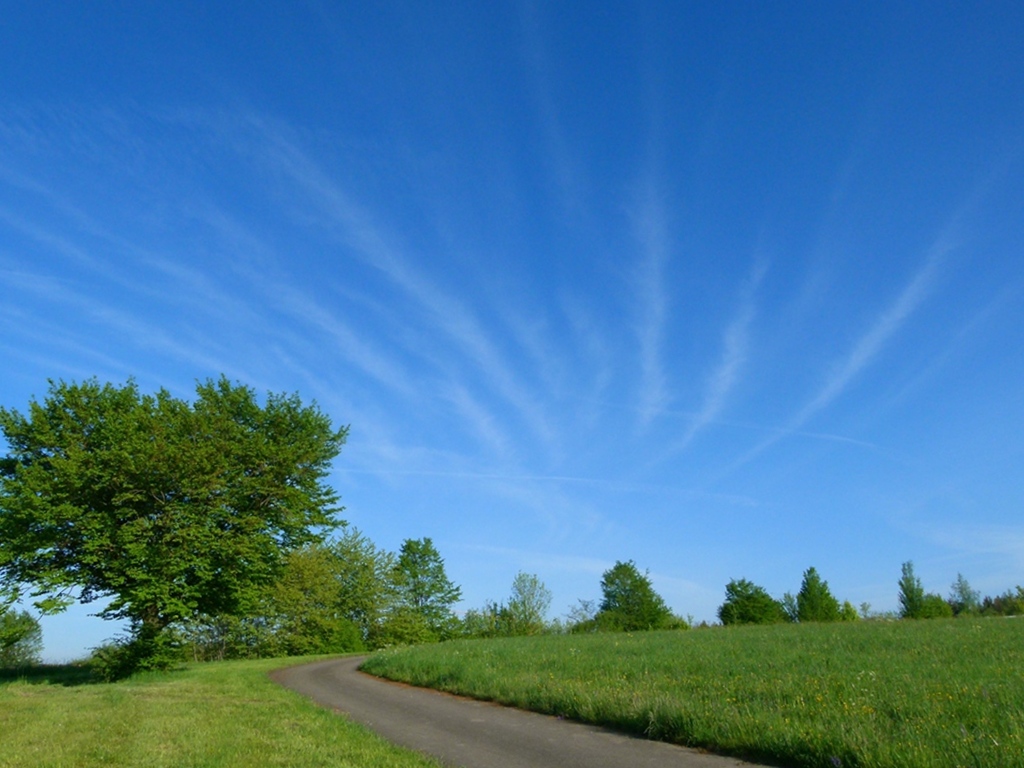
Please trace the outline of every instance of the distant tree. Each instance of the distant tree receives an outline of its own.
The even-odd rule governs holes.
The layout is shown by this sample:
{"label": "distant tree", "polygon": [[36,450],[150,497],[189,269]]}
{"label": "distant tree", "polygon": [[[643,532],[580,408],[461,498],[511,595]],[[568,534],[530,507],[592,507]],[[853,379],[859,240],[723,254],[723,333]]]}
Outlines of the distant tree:
{"label": "distant tree", "polygon": [[551,600],[551,593],[536,575],[519,572],[514,579],[509,600],[505,604],[489,602],[481,609],[473,609],[466,612],[461,623],[461,632],[463,636],[480,638],[534,635],[547,630],[546,616]]}
{"label": "distant tree", "polygon": [[222,378],[197,385],[195,401],[188,403],[161,389],[156,395],[142,395],[133,381],[121,388],[91,380],[81,384],[52,383],[44,402],[30,401],[27,415],[0,407],[0,428],[11,452],[0,463],[0,584],[15,592],[28,583],[41,611],[57,612],[71,604],[75,593],[82,602],[112,597],[99,616],[129,620],[134,646],[128,656],[141,667],[169,664],[169,626],[196,616],[247,615],[277,577],[287,552],[321,538],[335,523],[337,494],[323,483],[331,461],[344,443],[347,429],[335,430],[316,406],[303,406],[296,396],[270,394],[261,406],[252,390]]}
{"label": "distant tree", "polygon": [[810,567],[804,574],[801,588],[797,596],[797,615],[800,622],[832,622],[840,619],[840,605],[829,589],[827,582],[822,580],[814,567]]}
{"label": "distant tree", "polygon": [[924,597],[919,614],[916,618],[926,619],[937,618],[949,618],[954,615],[952,606],[940,595],[936,593],[927,593]]}
{"label": "distant tree", "polygon": [[789,592],[785,592],[780,603],[789,622],[799,622],[799,605],[796,596]]}
{"label": "distant tree", "polygon": [[900,618],[921,618],[924,605],[925,593],[921,581],[914,573],[912,560],[902,564],[902,576],[898,583],[899,589],[899,600],[901,608]]}
{"label": "distant tree", "polygon": [[979,592],[971,588],[967,579],[959,572],[956,580],[952,585],[948,600],[954,615],[969,615],[979,613],[981,608],[981,598]]}
{"label": "distant tree", "polygon": [[846,600],[842,605],[840,609],[839,618],[840,621],[858,621],[861,617],[857,610],[850,601]]}
{"label": "distant tree", "polygon": [[177,623],[173,628],[181,639],[186,656],[194,661],[219,661],[227,659],[246,659],[276,656],[283,653],[278,642],[277,627],[265,616],[238,616],[223,614],[216,616],[201,614]]}
{"label": "distant tree", "polygon": [[369,639],[372,648],[384,648],[396,646],[417,645],[436,642],[442,638],[441,631],[447,637],[454,635],[457,624],[453,623],[439,628],[430,624],[424,614],[407,605],[398,605],[390,610],[380,623],[373,630]]}
{"label": "distant tree", "polygon": [[356,528],[343,525],[340,535],[326,545],[333,556],[335,577],[339,583],[339,612],[358,626],[364,641],[372,648],[371,636],[397,601],[398,589],[395,579],[395,572],[397,560],[394,554],[379,548]]}
{"label": "distant tree", "polygon": [[745,579],[730,581],[726,586],[726,600],[718,610],[718,617],[724,625],[738,624],[766,624],[786,622],[788,618],[781,602],[772,598],[763,588]]}
{"label": "distant tree", "polygon": [[569,632],[576,633],[593,632],[597,630],[596,618],[598,611],[597,602],[593,600],[578,599],[577,605],[570,607],[569,612],[566,618],[566,623]]}
{"label": "distant tree", "polygon": [[308,545],[287,555],[279,579],[267,587],[266,594],[246,616],[199,616],[175,626],[182,634],[190,656],[196,660],[263,657],[281,655],[353,651],[369,647],[371,637],[396,599],[392,576],[395,556],[379,549],[355,528],[343,525],[339,536],[328,543]]}
{"label": "distant tree", "polygon": [[[408,614],[418,615],[434,639],[445,639],[455,633],[457,622],[451,607],[461,599],[461,589],[450,580],[445,571],[444,562],[430,538],[404,540],[393,570],[393,577],[397,592],[398,607],[391,617],[392,622],[396,616],[402,616],[402,626],[412,627],[414,623]],[[418,627],[415,631],[416,638],[423,636]],[[390,632],[389,637],[396,633]]]}
{"label": "distant tree", "polygon": [[991,616],[1003,616],[1024,615],[1024,587],[1017,586],[1016,591],[1010,590],[994,598],[986,596],[982,602],[981,609],[982,615]]}
{"label": "distant tree", "polygon": [[507,617],[508,634],[517,636],[539,634],[544,630],[546,616],[552,600],[552,593],[536,575],[519,572],[514,578],[508,603],[504,610]]}
{"label": "distant tree", "polygon": [[351,652],[364,650],[364,639],[359,627],[346,613],[344,603],[344,585],[339,578],[340,562],[330,547],[323,545],[311,545],[288,553],[282,574],[269,593],[267,615],[275,628],[275,640],[281,655],[298,655]]}
{"label": "distant tree", "polygon": [[26,611],[7,610],[0,604],[0,668],[17,668],[39,663],[42,650],[42,631],[38,620]]}
{"label": "distant tree", "polygon": [[492,638],[501,636],[504,632],[503,615],[506,607],[489,600],[482,609],[470,609],[465,612],[461,622],[461,634],[468,638]]}
{"label": "distant tree", "polygon": [[673,622],[673,616],[661,597],[655,591],[649,577],[640,573],[633,561],[619,562],[603,574],[601,585],[603,597],[596,619],[599,628],[617,631],[637,631],[668,628]]}

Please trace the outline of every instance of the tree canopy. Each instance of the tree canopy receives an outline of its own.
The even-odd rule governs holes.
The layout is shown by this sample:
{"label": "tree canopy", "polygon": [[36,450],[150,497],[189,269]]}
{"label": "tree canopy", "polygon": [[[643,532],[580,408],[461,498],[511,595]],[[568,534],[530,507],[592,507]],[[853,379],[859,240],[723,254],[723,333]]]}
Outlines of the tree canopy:
{"label": "tree canopy", "polygon": [[240,615],[276,577],[287,552],[317,540],[337,524],[337,494],[323,482],[331,462],[345,441],[348,428],[336,429],[316,406],[303,406],[296,395],[268,395],[261,406],[253,390],[222,378],[197,384],[194,402],[179,399],[162,389],[153,395],[141,393],[133,380],[120,387],[91,380],[81,383],[51,382],[47,398],[29,403],[27,415],[0,407],[0,428],[10,450],[0,464],[0,583],[15,594],[28,585],[41,610],[58,612],[73,602],[112,598],[100,616],[129,619],[135,632],[153,636],[172,623],[200,614]]}

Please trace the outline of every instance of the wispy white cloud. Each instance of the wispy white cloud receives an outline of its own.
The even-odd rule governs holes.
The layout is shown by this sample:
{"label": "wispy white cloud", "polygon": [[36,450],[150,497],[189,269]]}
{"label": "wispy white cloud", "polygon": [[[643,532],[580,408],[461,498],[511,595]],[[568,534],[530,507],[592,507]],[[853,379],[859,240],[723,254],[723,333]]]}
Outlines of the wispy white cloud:
{"label": "wispy white cloud", "polygon": [[518,563],[522,569],[549,572],[557,571],[588,575],[600,575],[613,566],[614,562],[600,558],[588,557],[504,547],[478,545],[470,548],[475,551],[503,558]]}
{"label": "wispy white cloud", "polygon": [[870,365],[892,337],[898,333],[914,312],[925,300],[931,292],[940,266],[954,246],[950,226],[942,231],[928,252],[923,263],[892,302],[878,315],[865,333],[860,337],[846,356],[835,363],[821,388],[780,431],[757,445],[729,466],[723,474],[727,474],[744,465],[786,436],[798,433],[818,413],[826,408],[840,396],[863,370]]}
{"label": "wispy white cloud", "polygon": [[1015,573],[1014,579],[1024,567],[1024,527],[1011,525],[977,524],[965,524],[920,526],[917,530],[936,543],[961,554],[991,558],[1002,558],[1006,564],[1006,569]]}
{"label": "wispy white cloud", "polygon": [[912,278],[892,304],[878,316],[870,329],[860,338],[846,358],[838,363],[816,396],[809,401],[791,422],[791,429],[797,429],[805,423],[815,414],[826,407],[842,393],[862,370],[869,365],[893,335],[897,333],[930,292],[938,266],[942,259],[953,247],[943,239],[935,245],[922,267]]}
{"label": "wispy white cloud", "polygon": [[585,217],[583,186],[579,181],[580,171],[567,143],[553,93],[547,49],[544,40],[542,19],[537,4],[529,0],[520,3],[520,11],[524,56],[533,90],[546,151],[561,207],[565,213],[577,218]]}
{"label": "wispy white cloud", "polygon": [[[240,376],[242,372],[232,367],[222,349],[212,349],[213,339],[188,338],[181,332],[174,332],[144,319],[140,315],[117,308],[104,299],[80,293],[58,280],[36,276],[8,276],[6,282],[15,285],[20,292],[34,295],[43,302],[61,307],[62,311],[72,308],[82,320],[92,322],[133,345],[136,350],[156,351],[187,364],[195,370],[207,372],[222,372],[230,376]],[[80,324],[66,328],[62,334],[66,340],[73,340],[82,348],[91,349],[98,344],[89,337],[90,330]],[[125,368],[133,369],[125,362]]]}
{"label": "wispy white cloud", "polygon": [[639,322],[637,328],[640,377],[639,406],[642,426],[647,426],[667,404],[667,387],[662,358],[662,349],[668,312],[668,302],[665,289],[665,268],[669,257],[670,241],[663,203],[657,193],[653,180],[649,179],[644,190],[635,224],[637,238],[642,250],[637,279],[637,300],[639,311]]}
{"label": "wispy white cloud", "polygon": [[757,289],[767,269],[767,264],[761,259],[757,259],[741,290],[738,310],[725,329],[722,338],[723,346],[721,360],[707,380],[702,407],[693,419],[675,450],[681,450],[688,446],[697,434],[717,419],[737,381],[747,356],[749,330],[755,314],[755,297]]}
{"label": "wispy white cloud", "polygon": [[[256,121],[268,148],[268,160],[309,195],[331,222],[341,227],[342,236],[366,262],[377,269],[414,301],[439,331],[457,347],[472,366],[483,373],[499,396],[512,406],[518,414],[547,445],[553,444],[555,434],[537,398],[521,385],[516,374],[486,332],[477,316],[459,299],[439,286],[389,243],[369,212],[357,203],[280,130],[263,121]],[[419,354],[426,354],[428,350],[419,349]],[[447,369],[446,365],[438,364],[439,369]]]}
{"label": "wispy white cloud", "polygon": [[493,454],[499,457],[505,457],[509,455],[511,450],[510,439],[489,410],[480,404],[462,384],[455,382],[449,388],[448,398],[461,416],[463,421],[477,436],[480,441],[491,450]]}

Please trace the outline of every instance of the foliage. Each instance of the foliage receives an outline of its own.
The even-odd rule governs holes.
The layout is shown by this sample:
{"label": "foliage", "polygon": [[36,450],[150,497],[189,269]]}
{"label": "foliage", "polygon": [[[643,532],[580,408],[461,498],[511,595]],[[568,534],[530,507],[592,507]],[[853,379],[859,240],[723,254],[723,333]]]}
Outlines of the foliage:
{"label": "foliage", "polygon": [[840,605],[829,589],[827,582],[822,580],[814,567],[810,567],[804,574],[802,584],[797,597],[797,619],[802,622],[831,622],[840,620]]}
{"label": "foliage", "polygon": [[782,603],[774,599],[761,587],[745,579],[731,580],[726,586],[726,597],[724,603],[718,609],[719,620],[725,625],[740,624],[768,624],[785,622],[789,619]]}
{"label": "foliage", "polygon": [[513,580],[510,597],[505,611],[508,628],[507,633],[513,636],[539,634],[544,631],[546,616],[552,602],[552,593],[536,575],[519,572]]}
{"label": "foliage", "polygon": [[170,673],[145,673],[115,684],[89,684],[77,666],[30,670],[6,683],[0,677],[0,720],[4,744],[0,765],[39,768],[164,768],[228,766],[235,768],[306,768],[310,766],[345,768],[438,768],[437,762],[393,745],[364,728],[275,684],[267,673],[284,665],[279,659],[190,665]]}
{"label": "foliage", "polygon": [[979,592],[971,588],[969,583],[962,573],[958,573],[956,581],[952,585],[948,600],[954,615],[973,614],[979,613],[981,608],[981,600]]}
{"label": "foliage", "polygon": [[842,605],[840,609],[839,616],[839,621],[858,621],[861,617],[857,610],[850,601],[846,600]]}
{"label": "foliage", "polygon": [[[416,627],[416,622],[410,624],[411,614],[418,615],[434,639],[445,639],[455,634],[457,622],[451,607],[461,598],[461,589],[450,580],[445,571],[444,562],[431,539],[427,537],[422,539],[408,539],[404,541],[392,571],[397,594],[397,614],[386,617],[385,622],[392,625],[387,634],[394,636],[397,627]],[[416,634],[422,634],[417,627]],[[411,639],[404,642],[415,642]]]}
{"label": "foliage", "polygon": [[472,609],[466,612],[461,623],[461,636],[466,637],[484,638],[535,635],[547,631],[549,627],[545,618],[551,602],[551,593],[537,575],[519,572],[513,580],[510,597],[507,604],[489,602],[481,609]]}
{"label": "foliage", "polygon": [[285,558],[280,576],[248,616],[201,616],[179,625],[186,639],[192,660],[218,660],[318,653],[335,653],[363,650],[380,637],[379,629],[385,615],[395,602],[393,578],[394,555],[377,548],[358,530],[343,524],[340,535],[330,542],[310,545],[291,551]]}
{"label": "foliage", "polygon": [[132,625],[128,635],[116,639],[94,649],[86,664],[98,679],[108,682],[120,680],[140,671],[165,670],[184,662],[184,650],[179,633],[165,629],[159,630],[147,625]]}
{"label": "foliage", "polygon": [[598,608],[595,600],[578,599],[577,604],[570,607],[566,620],[568,631],[572,633],[589,632],[596,631],[597,627],[596,619]]}
{"label": "foliage", "polygon": [[391,610],[373,630],[369,638],[369,645],[374,648],[386,648],[396,646],[416,645],[428,643],[435,643],[454,634],[455,628],[453,624],[440,627],[431,624],[424,614],[410,606],[400,605]]}
{"label": "foliage", "polygon": [[913,564],[910,560],[902,564],[902,575],[898,583],[899,589],[899,600],[901,608],[900,614],[901,618],[920,618],[924,605],[925,593],[921,581],[914,573]]}
{"label": "foliage", "polygon": [[295,396],[269,395],[262,407],[251,389],[222,379],[198,384],[193,404],[174,398],[165,390],[143,396],[132,381],[121,388],[91,380],[81,384],[51,383],[47,398],[29,403],[28,416],[0,407],[0,427],[11,451],[0,467],[0,580],[10,588],[30,583],[39,608],[52,612],[70,605],[75,590],[84,603],[109,595],[113,598],[100,616],[127,619],[141,632],[139,648],[151,647],[157,634],[172,624],[199,615],[244,615],[278,574],[285,553],[321,537],[324,530],[335,525],[337,495],[323,483],[330,462],[345,441],[346,429],[333,430],[327,417],[314,406],[305,408]]}
{"label": "foliage", "polygon": [[938,594],[925,592],[921,582],[914,573],[912,562],[908,561],[902,565],[902,574],[899,584],[900,617],[907,619],[923,619],[946,618],[953,616],[954,611],[950,604]]}
{"label": "foliage", "polygon": [[603,597],[596,617],[597,627],[602,630],[623,631],[638,631],[668,628],[674,618],[661,596],[656,593],[648,575],[640,573],[633,561],[618,562],[603,574],[601,585]]}
{"label": "foliage", "polygon": [[1007,616],[1024,615],[1024,587],[1018,585],[1015,591],[1009,590],[1005,593],[994,598],[986,596],[982,602],[981,610],[983,615]]}
{"label": "foliage", "polygon": [[332,555],[335,572],[334,577],[339,584],[339,613],[356,624],[365,643],[372,648],[371,637],[398,598],[398,590],[395,580],[396,558],[394,554],[378,548],[355,527],[343,526],[339,536],[326,546]]}
{"label": "foliage", "polygon": [[935,593],[929,593],[924,596],[919,615],[916,618],[928,619],[939,618],[949,618],[954,616],[953,609],[949,603],[939,595]]}
{"label": "foliage", "polygon": [[862,622],[738,627],[681,633],[589,634],[458,642],[378,654],[363,665],[367,671],[407,682],[616,728],[695,747],[742,756],[759,763],[824,768],[843,766],[942,768],[949,766],[994,766],[1024,768],[1024,675],[1024,621],[969,619],[922,622]]}
{"label": "foliage", "polygon": [[359,626],[343,612],[343,584],[338,575],[340,561],[329,546],[311,545],[287,554],[281,576],[270,591],[267,614],[275,629],[275,655],[302,655],[358,651],[365,650]]}
{"label": "foliage", "polygon": [[461,635],[466,638],[474,638],[483,639],[503,636],[505,627],[503,619],[504,606],[489,600],[481,609],[468,609],[462,618],[461,625]]}
{"label": "foliage", "polygon": [[780,602],[787,620],[791,622],[799,622],[799,605],[796,596],[789,592],[785,592]]}
{"label": "foliage", "polygon": [[229,659],[253,659],[274,656],[278,653],[274,626],[264,617],[220,615],[210,616],[203,614],[179,623],[173,628],[180,634],[185,656],[193,661],[223,661]]}
{"label": "foliage", "polygon": [[42,631],[38,620],[25,610],[17,611],[0,607],[0,668],[17,668],[39,663],[42,647]]}

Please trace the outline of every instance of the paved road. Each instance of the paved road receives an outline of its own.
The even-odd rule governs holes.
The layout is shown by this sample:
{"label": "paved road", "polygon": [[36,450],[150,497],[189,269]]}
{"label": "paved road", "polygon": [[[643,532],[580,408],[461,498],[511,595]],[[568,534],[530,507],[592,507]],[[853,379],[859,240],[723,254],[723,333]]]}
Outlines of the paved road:
{"label": "paved road", "polygon": [[277,682],[367,726],[393,743],[436,757],[445,765],[472,768],[731,768],[750,764],[659,742],[630,737],[600,728],[432,691],[386,682],[358,671],[362,658],[350,657],[273,671],[270,676]]}

